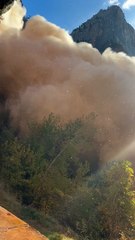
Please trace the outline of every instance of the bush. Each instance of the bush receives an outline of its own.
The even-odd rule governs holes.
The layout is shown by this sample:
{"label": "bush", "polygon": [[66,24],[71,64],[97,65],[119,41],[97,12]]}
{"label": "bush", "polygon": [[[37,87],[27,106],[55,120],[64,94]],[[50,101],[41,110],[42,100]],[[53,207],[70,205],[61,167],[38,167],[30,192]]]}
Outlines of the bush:
{"label": "bush", "polygon": [[131,239],[134,230],[135,222],[135,206],[134,177],[134,173],[132,168],[130,162],[126,161],[115,162],[115,161],[108,164],[101,170],[96,174],[90,177],[88,184],[88,188],[84,189],[77,194],[71,200],[69,204],[67,220],[74,229],[79,233],[81,237],[86,237],[91,240],[103,240],[101,239],[110,240],[119,239],[123,236],[128,239]]}

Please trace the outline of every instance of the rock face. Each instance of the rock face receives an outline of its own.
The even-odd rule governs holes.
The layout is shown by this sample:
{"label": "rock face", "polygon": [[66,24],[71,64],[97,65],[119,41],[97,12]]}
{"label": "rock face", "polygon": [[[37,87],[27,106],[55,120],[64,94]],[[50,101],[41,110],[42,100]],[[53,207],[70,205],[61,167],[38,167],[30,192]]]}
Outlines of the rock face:
{"label": "rock face", "polygon": [[9,10],[12,5],[13,5],[14,1],[15,0],[1,0],[0,3],[0,14],[2,14]]}
{"label": "rock face", "polygon": [[[4,14],[6,12],[11,8],[13,4],[16,0],[0,0],[0,15]],[[22,5],[22,1],[20,0],[20,1]]]}
{"label": "rock face", "polygon": [[133,27],[129,24],[126,22],[124,14],[119,6],[114,5],[110,7],[106,10],[101,10],[89,20],[76,29],[71,33],[71,35],[76,42],[86,42],[90,43],[102,53],[106,48],[110,47],[114,51],[118,52],[122,51],[126,53],[131,56],[135,56],[135,31]]}

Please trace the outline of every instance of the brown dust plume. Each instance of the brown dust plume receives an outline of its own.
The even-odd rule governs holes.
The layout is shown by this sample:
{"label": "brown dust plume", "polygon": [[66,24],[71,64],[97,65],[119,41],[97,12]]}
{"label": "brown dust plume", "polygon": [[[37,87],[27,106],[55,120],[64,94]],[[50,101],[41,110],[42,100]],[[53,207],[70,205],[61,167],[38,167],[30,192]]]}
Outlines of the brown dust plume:
{"label": "brown dust plume", "polygon": [[39,122],[51,112],[60,116],[65,121],[79,117],[94,112],[98,115],[97,119],[98,139],[102,142],[106,142],[101,151],[105,158],[110,158],[114,152],[119,152],[123,146],[131,143],[135,138],[135,57],[131,57],[127,56],[123,53],[114,53],[108,48],[102,55],[89,44],[85,43],[76,44],[68,33],[64,30],[46,20],[42,17],[38,16],[33,17],[27,22],[26,26],[22,31],[22,20],[26,11],[16,0],[14,5],[8,12],[3,15],[3,21],[0,26],[0,99],[4,99],[0,107],[1,111],[4,109],[10,112],[11,125],[12,124],[23,129],[29,121],[33,120]]}

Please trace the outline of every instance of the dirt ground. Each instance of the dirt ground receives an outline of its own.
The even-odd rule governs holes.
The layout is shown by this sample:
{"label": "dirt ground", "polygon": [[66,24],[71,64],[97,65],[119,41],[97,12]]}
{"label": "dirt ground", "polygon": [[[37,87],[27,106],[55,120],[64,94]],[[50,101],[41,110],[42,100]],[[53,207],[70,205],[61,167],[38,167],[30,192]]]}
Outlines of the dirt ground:
{"label": "dirt ground", "polygon": [[5,209],[1,207],[0,208],[0,240],[48,240],[47,238],[42,235],[34,229],[32,228],[26,223],[20,219],[15,216],[11,213]]}

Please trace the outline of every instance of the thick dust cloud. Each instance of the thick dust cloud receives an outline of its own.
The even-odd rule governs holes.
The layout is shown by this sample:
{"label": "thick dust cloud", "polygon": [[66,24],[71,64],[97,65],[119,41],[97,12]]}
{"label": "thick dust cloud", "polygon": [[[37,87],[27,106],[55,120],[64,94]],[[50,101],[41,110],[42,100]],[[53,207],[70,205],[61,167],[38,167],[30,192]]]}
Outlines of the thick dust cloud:
{"label": "thick dust cloud", "polygon": [[102,148],[102,154],[108,159],[114,151],[119,151],[124,146],[130,143],[135,138],[135,58],[127,56],[123,53],[114,53],[108,48],[102,55],[89,44],[85,43],[76,44],[67,32],[39,16],[33,17],[27,22],[26,26],[22,31],[22,20],[26,10],[17,1],[8,12],[3,15],[3,20],[0,25],[0,99],[4,99],[1,105],[1,112],[4,109],[10,112],[11,123],[21,129],[25,128],[26,124],[33,120],[39,122],[51,112],[58,115],[65,121],[86,115],[92,112],[97,113],[97,118],[98,136],[99,142],[107,142]]}

